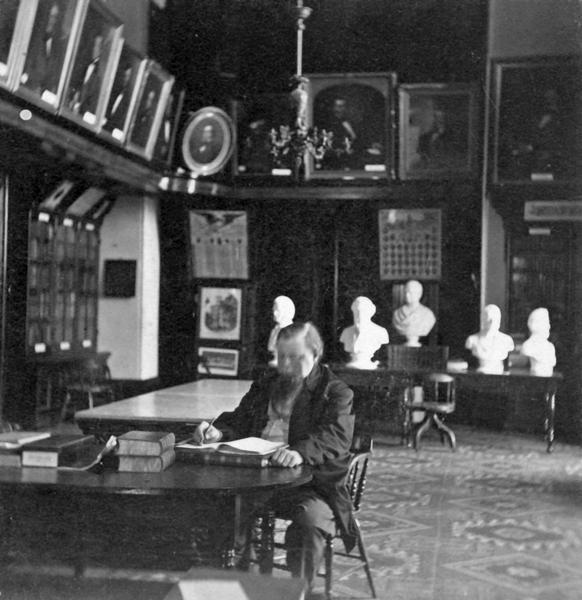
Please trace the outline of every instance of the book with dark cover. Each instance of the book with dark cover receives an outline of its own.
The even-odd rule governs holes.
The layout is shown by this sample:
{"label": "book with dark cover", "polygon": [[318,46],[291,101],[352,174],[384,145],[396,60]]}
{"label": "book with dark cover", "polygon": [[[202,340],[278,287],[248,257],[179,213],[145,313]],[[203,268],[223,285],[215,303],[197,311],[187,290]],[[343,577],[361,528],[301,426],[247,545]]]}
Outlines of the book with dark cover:
{"label": "book with dark cover", "polygon": [[176,454],[174,448],[169,448],[161,454],[156,456],[152,455],[139,456],[137,455],[119,455],[118,472],[160,472],[165,470],[175,462]]}
{"label": "book with dark cover", "polygon": [[117,438],[118,442],[117,455],[148,456],[159,456],[165,451],[174,447],[175,443],[175,434],[170,432],[152,431],[143,431],[135,430],[123,434]]}
{"label": "book with dark cover", "polygon": [[0,449],[0,467],[21,467],[21,456],[20,449],[12,450],[8,450]]}
{"label": "book with dark cover", "polygon": [[0,433],[0,450],[11,450],[18,449],[27,444],[40,440],[48,438],[51,436],[50,432],[28,431],[15,430],[15,431]]}
{"label": "book with dark cover", "polygon": [[85,447],[94,444],[94,437],[91,435],[62,435],[58,434],[45,439],[30,443],[25,446],[22,451],[22,466],[55,467],[66,465],[74,461],[79,452]]}
{"label": "book with dark cover", "polygon": [[233,466],[262,468],[270,466],[270,456],[266,456],[247,454],[233,454],[220,452],[213,450],[201,451],[193,452],[177,445],[176,450],[176,461],[205,465],[214,465]]}

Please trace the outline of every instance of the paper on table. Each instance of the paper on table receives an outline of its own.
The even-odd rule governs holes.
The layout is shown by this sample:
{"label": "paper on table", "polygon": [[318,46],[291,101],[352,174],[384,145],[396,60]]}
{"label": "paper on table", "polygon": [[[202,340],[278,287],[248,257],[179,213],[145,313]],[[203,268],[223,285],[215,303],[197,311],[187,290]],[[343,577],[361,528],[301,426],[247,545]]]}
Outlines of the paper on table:
{"label": "paper on table", "polygon": [[197,445],[185,443],[177,445],[179,448],[196,451],[217,451],[223,453],[266,456],[273,453],[279,448],[288,446],[281,442],[275,442],[255,437],[242,438],[242,439],[225,442],[219,442]]}
{"label": "paper on table", "polygon": [[211,597],[214,600],[250,600],[239,582],[235,580],[231,581],[211,580],[197,580],[195,581],[182,581],[176,584],[170,591],[165,598],[165,600],[206,600]]}

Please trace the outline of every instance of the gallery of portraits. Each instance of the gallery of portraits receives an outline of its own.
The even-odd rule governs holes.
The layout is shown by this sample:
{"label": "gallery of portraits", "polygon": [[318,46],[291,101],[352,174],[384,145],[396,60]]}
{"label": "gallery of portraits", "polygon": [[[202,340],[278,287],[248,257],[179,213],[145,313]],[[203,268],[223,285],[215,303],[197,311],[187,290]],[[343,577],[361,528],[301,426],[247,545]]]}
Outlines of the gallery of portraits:
{"label": "gallery of portraits", "polygon": [[582,29],[582,6],[573,0],[0,0],[0,596],[10,598],[262,598],[566,600],[579,598],[582,575]]}

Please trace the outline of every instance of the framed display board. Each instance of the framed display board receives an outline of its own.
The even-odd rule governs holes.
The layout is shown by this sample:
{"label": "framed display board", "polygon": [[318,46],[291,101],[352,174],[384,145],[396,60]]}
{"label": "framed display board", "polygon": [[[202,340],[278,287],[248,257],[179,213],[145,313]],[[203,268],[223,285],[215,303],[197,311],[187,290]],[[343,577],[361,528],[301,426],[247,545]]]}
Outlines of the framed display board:
{"label": "framed display board", "polygon": [[246,211],[191,210],[189,217],[193,277],[199,279],[248,279],[249,275],[248,258],[248,244],[247,215]]}
{"label": "framed display board", "polygon": [[243,298],[242,289],[234,287],[212,287],[200,286],[199,303],[198,326],[199,338],[207,340],[237,341],[241,339],[242,306]]}
{"label": "framed display board", "polygon": [[429,280],[438,280],[441,276],[441,209],[380,209],[379,217],[380,279],[389,281],[410,279]]}

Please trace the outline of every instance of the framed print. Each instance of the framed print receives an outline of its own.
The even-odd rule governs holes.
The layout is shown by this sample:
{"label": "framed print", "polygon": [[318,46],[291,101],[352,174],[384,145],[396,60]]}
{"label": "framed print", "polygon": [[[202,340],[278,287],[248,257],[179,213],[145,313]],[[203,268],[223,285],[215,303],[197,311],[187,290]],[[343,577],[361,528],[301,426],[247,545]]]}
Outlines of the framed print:
{"label": "framed print", "polygon": [[264,94],[242,101],[237,101],[233,106],[233,117],[236,124],[237,138],[236,151],[234,155],[234,175],[291,175],[293,166],[290,155],[281,158],[276,162],[271,151],[271,130],[279,131],[280,127],[291,126],[296,118],[295,110],[291,104],[290,94]]}
{"label": "framed print", "polygon": [[156,141],[167,101],[175,79],[165,71],[154,60],[148,60],[143,74],[135,104],[126,145],[129,150],[149,160],[152,158],[154,145]]}
{"label": "framed print", "polygon": [[305,75],[309,78],[308,126],[332,133],[332,146],[318,164],[310,155],[306,165],[306,176],[316,178],[391,178],[393,174],[394,143],[392,114],[393,92],[396,81],[395,73],[381,73],[335,74],[319,74]]}
{"label": "framed print", "polygon": [[173,159],[176,137],[181,115],[185,94],[184,90],[172,90],[169,95],[168,99],[162,119],[157,140],[154,146],[153,154],[153,158],[167,166],[171,165]]}
{"label": "framed print", "polygon": [[380,209],[379,217],[380,279],[389,281],[410,279],[431,280],[438,280],[441,276],[441,243],[442,233],[440,209]]}
{"label": "framed print", "polygon": [[242,299],[242,288],[214,287],[201,287],[199,294],[199,309],[198,330],[200,339],[206,339],[228,341],[238,341],[241,337]]}
{"label": "framed print", "polygon": [[184,130],[181,143],[182,157],[185,164],[195,175],[210,175],[218,172],[226,165],[232,154],[234,147],[235,134],[232,119],[221,109],[214,107],[205,107],[192,114]]}
{"label": "framed print", "polygon": [[191,210],[189,214],[190,235],[193,277],[201,279],[207,278],[220,279],[248,279],[249,275],[248,262],[248,244],[247,213],[243,211],[199,210]]}
{"label": "framed print", "polygon": [[121,35],[123,27],[122,23],[115,17],[100,3],[95,0],[90,0],[86,12],[77,40],[77,45],[72,65],[66,83],[60,111],[64,116],[81,124],[95,130],[101,126],[110,93],[122,43]]}
{"label": "framed print", "polygon": [[39,3],[34,15],[31,34],[22,68],[15,85],[17,94],[47,110],[55,112],[60,105],[80,30],[84,19],[88,4],[88,0],[46,0]]}
{"label": "framed print", "polygon": [[217,348],[202,346],[198,348],[198,373],[206,375],[215,375],[236,377],[238,375],[239,355],[239,350],[226,348]]}
{"label": "framed print", "polygon": [[538,183],[567,182],[582,178],[582,59],[571,57],[552,57],[554,58],[514,61],[499,61],[494,65],[495,91],[493,173],[493,183]]}
{"label": "framed print", "polygon": [[469,84],[415,84],[399,86],[399,176],[401,180],[418,179],[445,179],[470,176],[475,173],[476,163],[476,95],[474,87]]}
{"label": "framed print", "polygon": [[31,0],[27,2],[20,0],[1,0],[0,5],[0,86],[12,89],[19,71],[22,67],[24,52],[28,43],[32,29],[32,16],[37,11],[38,0]]}
{"label": "framed print", "polygon": [[147,66],[147,59],[124,43],[122,46],[115,74],[113,78],[111,92],[105,110],[101,128],[99,130],[100,135],[121,144],[124,143],[127,135],[134,106],[137,100],[141,83]]}

